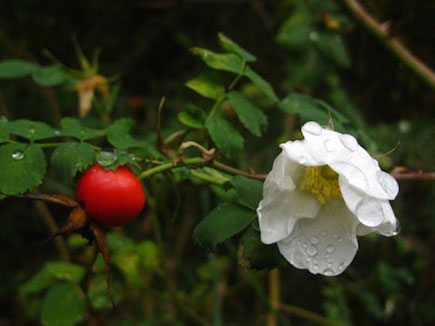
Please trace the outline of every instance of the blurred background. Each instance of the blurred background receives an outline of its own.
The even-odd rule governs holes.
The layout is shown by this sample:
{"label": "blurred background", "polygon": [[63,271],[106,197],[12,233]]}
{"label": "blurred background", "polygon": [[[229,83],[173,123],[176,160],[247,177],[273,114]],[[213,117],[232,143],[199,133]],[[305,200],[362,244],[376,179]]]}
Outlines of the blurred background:
{"label": "blurred background", "polygon": [[[216,34],[220,31],[258,57],[254,69],[271,83],[280,99],[295,91],[321,99],[352,119],[355,126],[368,134],[365,146],[377,154],[388,152],[400,141],[401,146],[381,162],[386,170],[401,166],[414,170],[435,171],[434,91],[358,23],[340,0],[213,0],[41,1],[0,1],[0,60],[21,59],[46,64],[53,63],[46,50],[69,68],[80,69],[73,38],[88,57],[99,50],[99,74],[120,79],[121,87],[111,118],[131,117],[136,121],[135,132],[146,137],[156,131],[156,111],[162,96],[166,96],[163,125],[166,135],[180,128],[177,115],[189,101],[203,105],[208,104],[183,85],[206,67],[189,49],[197,46],[220,52]],[[226,242],[209,254],[191,241],[192,229],[220,200],[223,191],[187,181],[174,183],[157,181],[146,184],[149,203],[140,218],[122,229],[108,233],[112,253],[114,297],[119,304],[115,312],[105,294],[104,265],[97,260],[87,312],[79,303],[76,311],[59,312],[69,323],[60,318],[58,325],[208,325],[267,325],[269,316],[269,271],[246,270],[238,256],[238,237]],[[400,181],[400,194],[392,205],[402,226],[400,235],[390,239],[373,235],[359,238],[360,249],[350,268],[342,275],[332,278],[316,276],[288,265],[279,269],[280,300],[290,308],[275,315],[278,325],[435,325],[435,203],[434,180]],[[0,237],[2,245],[0,279],[0,325],[39,325],[40,309],[55,309],[55,302],[41,301],[47,290],[34,276],[42,272],[46,263],[62,259],[85,265],[90,254],[78,236],[66,237],[64,252],[52,244],[42,245],[51,230],[45,215],[51,214],[60,226],[66,220],[67,210],[48,204],[48,210],[31,201],[7,199],[0,202]],[[435,70],[435,1],[368,0],[360,2],[378,21],[389,24],[392,35],[398,37],[417,56]],[[77,94],[67,87],[42,88],[26,78],[13,80],[0,79],[0,113],[10,120],[22,118],[37,120],[56,126],[61,116],[77,116]],[[300,122],[294,115],[285,114],[266,101],[263,107],[269,118],[268,129],[261,139],[247,135],[245,152],[235,164],[244,169],[252,167],[259,173],[267,173],[282,141],[293,138]],[[158,244],[153,226],[156,220],[160,223],[163,247]],[[169,269],[170,280],[161,275],[162,263]],[[174,290],[182,302],[173,303]],[[250,92],[250,85],[242,82],[245,92]]]}

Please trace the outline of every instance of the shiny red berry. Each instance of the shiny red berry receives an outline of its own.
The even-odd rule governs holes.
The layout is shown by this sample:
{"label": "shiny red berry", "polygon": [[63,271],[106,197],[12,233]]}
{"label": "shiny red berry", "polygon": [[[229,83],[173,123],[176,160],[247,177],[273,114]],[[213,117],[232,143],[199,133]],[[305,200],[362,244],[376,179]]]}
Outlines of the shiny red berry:
{"label": "shiny red berry", "polygon": [[98,164],[96,164],[86,171],[80,178],[78,182],[76,192],[77,200],[84,204],[85,210],[89,217],[103,224],[114,227],[123,225],[134,219],[141,211],[145,203],[145,198],[142,186],[138,178],[129,170],[126,167],[120,166],[115,171],[111,170],[106,170]]}

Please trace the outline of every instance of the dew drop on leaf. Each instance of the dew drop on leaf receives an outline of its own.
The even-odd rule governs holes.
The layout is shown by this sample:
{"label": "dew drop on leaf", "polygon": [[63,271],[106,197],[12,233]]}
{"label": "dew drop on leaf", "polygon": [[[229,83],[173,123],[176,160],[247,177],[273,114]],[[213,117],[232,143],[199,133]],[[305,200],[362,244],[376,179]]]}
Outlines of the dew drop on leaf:
{"label": "dew drop on leaf", "polygon": [[16,151],[12,154],[12,157],[13,159],[18,161],[23,159],[24,157],[24,153],[20,150]]}
{"label": "dew drop on leaf", "polygon": [[97,160],[100,165],[104,167],[106,167],[112,164],[117,160],[117,156],[114,153],[105,151],[102,151],[97,154]]}
{"label": "dew drop on leaf", "polygon": [[33,127],[29,127],[29,133],[31,134],[35,134],[35,128]]}
{"label": "dew drop on leaf", "polygon": [[6,116],[2,115],[0,117],[0,122],[8,122],[8,118],[7,120]]}

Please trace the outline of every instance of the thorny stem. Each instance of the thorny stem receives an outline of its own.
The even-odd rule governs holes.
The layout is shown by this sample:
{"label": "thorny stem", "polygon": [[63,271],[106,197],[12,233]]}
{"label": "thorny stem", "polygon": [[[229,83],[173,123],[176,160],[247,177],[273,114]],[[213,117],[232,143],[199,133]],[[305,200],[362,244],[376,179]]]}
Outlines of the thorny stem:
{"label": "thorny stem", "polygon": [[386,27],[378,22],[359,4],[357,0],[343,0],[344,3],[356,18],[394,54],[397,58],[403,62],[431,87],[435,89],[435,72],[405,47],[396,37],[392,37]]}

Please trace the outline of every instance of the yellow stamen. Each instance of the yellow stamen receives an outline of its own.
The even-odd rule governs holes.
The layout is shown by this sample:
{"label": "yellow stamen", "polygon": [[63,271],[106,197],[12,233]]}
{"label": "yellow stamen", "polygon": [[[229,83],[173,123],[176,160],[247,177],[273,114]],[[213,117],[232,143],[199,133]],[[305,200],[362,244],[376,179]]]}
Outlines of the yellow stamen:
{"label": "yellow stamen", "polygon": [[327,200],[334,198],[338,198],[339,199],[343,198],[339,187],[338,180],[338,174],[328,166],[324,165],[325,166],[306,167],[305,175],[299,187],[301,191],[308,191],[316,195],[321,204],[325,204]]}

